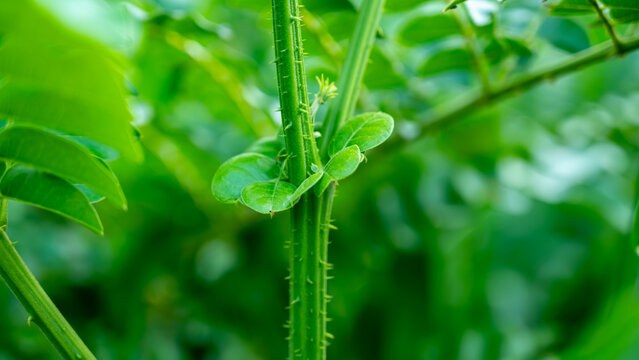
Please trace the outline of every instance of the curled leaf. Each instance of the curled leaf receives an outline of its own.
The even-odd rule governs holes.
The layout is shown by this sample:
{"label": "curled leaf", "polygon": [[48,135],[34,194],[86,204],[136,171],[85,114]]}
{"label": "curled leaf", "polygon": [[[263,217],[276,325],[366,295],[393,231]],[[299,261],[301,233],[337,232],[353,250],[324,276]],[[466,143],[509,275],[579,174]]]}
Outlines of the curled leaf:
{"label": "curled leaf", "polygon": [[329,147],[329,153],[331,157],[343,149],[353,145],[357,145],[360,151],[366,151],[379,145],[385,141],[391,135],[394,125],[393,119],[390,115],[380,112],[366,113],[359,115],[345,123],[336,134]]}
{"label": "curled leaf", "polygon": [[241,197],[243,189],[248,185],[256,182],[274,179],[279,177],[280,168],[274,159],[258,153],[243,153],[232,158],[223,163],[217,171],[212,182],[212,191],[215,197],[220,201],[226,203],[233,203],[238,201]]}
{"label": "curled leaf", "polygon": [[322,194],[330,184],[333,181],[341,180],[352,174],[357,168],[363,157],[359,148],[357,145],[352,145],[340,151],[333,156],[326,165],[323,171],[324,175],[315,188],[315,192],[318,196]]}
{"label": "curled leaf", "polygon": [[296,189],[294,185],[280,179],[253,183],[245,187],[242,192],[242,200],[245,205],[258,212],[266,214],[278,212],[286,210],[295,205],[303,195],[315,185],[321,179],[324,174],[320,172],[307,177]]}

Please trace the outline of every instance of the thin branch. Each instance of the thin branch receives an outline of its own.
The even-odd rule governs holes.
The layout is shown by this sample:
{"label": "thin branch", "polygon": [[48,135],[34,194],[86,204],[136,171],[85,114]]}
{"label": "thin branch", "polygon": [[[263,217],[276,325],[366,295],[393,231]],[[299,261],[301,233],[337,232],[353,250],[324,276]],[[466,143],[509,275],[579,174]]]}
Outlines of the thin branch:
{"label": "thin branch", "polygon": [[454,12],[456,18],[462,30],[462,32],[466,42],[466,46],[471,55],[482,86],[482,91],[487,93],[491,91],[491,86],[489,76],[489,66],[483,52],[478,46],[477,38],[472,28],[470,15],[466,6],[462,5],[462,15],[458,12]]}
{"label": "thin branch", "polygon": [[617,35],[612,25],[607,18],[603,12],[597,1],[598,0],[589,0],[592,5],[597,13],[599,18],[601,19],[612,42],[619,53],[623,52],[624,46]]}
{"label": "thin branch", "polygon": [[639,49],[639,35],[625,42],[620,51],[612,41],[592,47],[582,51],[559,63],[522,76],[493,90],[489,93],[470,93],[461,99],[444,105],[430,113],[425,115],[418,120],[422,132],[434,131],[458,122],[465,115],[478,110],[506,96],[520,93],[526,89],[546,80],[551,80],[563,75],[571,73],[591,65],[599,63],[613,57],[618,57],[635,50]]}

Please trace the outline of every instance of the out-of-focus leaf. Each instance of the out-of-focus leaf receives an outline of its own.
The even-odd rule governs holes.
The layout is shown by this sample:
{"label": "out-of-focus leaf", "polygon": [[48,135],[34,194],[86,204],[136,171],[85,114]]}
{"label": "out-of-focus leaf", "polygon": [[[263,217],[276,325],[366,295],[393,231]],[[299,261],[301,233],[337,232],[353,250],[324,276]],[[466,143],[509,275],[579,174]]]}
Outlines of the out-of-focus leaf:
{"label": "out-of-focus leaf", "polygon": [[444,10],[444,11],[448,11],[449,10],[454,9],[459,5],[467,1],[468,0],[451,0],[446,6]]}
{"label": "out-of-focus leaf", "polygon": [[392,0],[386,2],[385,7],[385,12],[397,12],[409,10],[427,1],[423,0]]}
{"label": "out-of-focus leaf", "polygon": [[280,179],[256,182],[245,187],[242,192],[242,202],[250,208],[260,213],[268,214],[283,211],[289,209],[299,201],[300,197],[315,185],[323,176],[323,172],[319,172],[310,176],[301,183],[297,188],[292,184]]}
{"label": "out-of-focus leaf", "polygon": [[589,0],[550,0],[545,2],[545,5],[548,6],[550,14],[560,16],[564,16],[583,15],[590,14],[596,12]]}
{"label": "out-of-focus leaf", "polygon": [[533,56],[533,52],[524,41],[512,38],[503,38],[493,37],[485,47],[484,52],[487,59],[494,64],[499,62],[510,56],[517,56],[524,62]]}
{"label": "out-of-focus leaf", "polygon": [[0,89],[0,116],[6,116],[17,122],[33,123],[73,135],[87,137],[112,147],[124,155],[138,159],[141,153],[130,129],[131,116],[125,97],[126,92],[122,73],[113,54],[95,42],[75,34],[65,28],[31,1],[0,1],[0,34],[3,39],[0,49],[0,75],[3,79]]}
{"label": "out-of-focus leaf", "polygon": [[453,16],[446,14],[440,14],[436,15],[419,17],[414,19],[404,26],[400,32],[400,40],[407,45],[414,45],[423,44],[451,36],[461,34],[461,28],[459,23]]}
{"label": "out-of-focus leaf", "polygon": [[458,48],[453,49],[449,49],[438,52],[426,60],[426,61],[419,69],[418,73],[423,76],[429,76],[444,72],[456,70],[471,70],[473,65],[473,59],[470,53],[466,49]]}
{"label": "out-of-focus leaf", "polygon": [[94,156],[84,147],[73,141],[36,128],[18,125],[6,128],[0,132],[0,158],[6,160],[34,168],[67,179],[72,182],[85,185],[103,195],[117,205],[126,209],[126,201],[117,179],[107,165]]}
{"label": "out-of-focus leaf", "polygon": [[557,18],[548,18],[542,25],[539,30],[538,35],[544,38],[557,48],[573,53],[587,49],[590,45],[590,41],[588,35],[582,26],[569,19]]}
{"label": "out-of-focus leaf", "polygon": [[330,184],[331,182],[340,180],[345,178],[352,174],[357,168],[362,159],[362,155],[360,150],[356,144],[343,149],[334,155],[325,166],[323,171],[324,175],[315,188],[315,192],[318,196],[322,194]]}
{"label": "out-of-focus leaf", "polygon": [[619,23],[626,22],[639,22],[639,1],[635,0],[602,0],[602,2],[610,11],[610,16],[614,21]]}
{"label": "out-of-focus leaf", "polygon": [[259,139],[249,146],[244,152],[257,153],[262,154],[270,158],[275,159],[280,152],[284,147],[283,141],[277,136],[270,137],[264,137]]}
{"label": "out-of-focus leaf", "polygon": [[220,201],[226,203],[232,203],[236,202],[241,198],[243,189],[248,185],[255,182],[278,178],[280,170],[275,160],[262,154],[254,153],[243,153],[228,160],[222,164],[215,174],[212,185],[212,190],[215,197]]}
{"label": "out-of-focus leaf", "polygon": [[[371,89],[391,89],[405,86],[405,79],[396,72],[390,59],[381,51],[376,47],[374,47],[371,52],[369,61],[364,76],[364,82],[367,87]],[[380,74],[385,74],[382,76],[378,75]]]}
{"label": "out-of-focus leaf", "polygon": [[97,213],[85,195],[78,189],[61,178],[33,169],[20,166],[13,166],[6,171],[0,181],[0,194],[4,197],[40,207],[67,217],[85,226],[98,234],[102,234],[103,228]]}
{"label": "out-of-focus leaf", "polygon": [[394,125],[393,119],[390,115],[380,112],[368,113],[361,114],[346,122],[338,131],[329,146],[329,153],[332,157],[338,152],[347,147],[353,145],[357,145],[362,152],[375,147],[384,142],[391,135]]}

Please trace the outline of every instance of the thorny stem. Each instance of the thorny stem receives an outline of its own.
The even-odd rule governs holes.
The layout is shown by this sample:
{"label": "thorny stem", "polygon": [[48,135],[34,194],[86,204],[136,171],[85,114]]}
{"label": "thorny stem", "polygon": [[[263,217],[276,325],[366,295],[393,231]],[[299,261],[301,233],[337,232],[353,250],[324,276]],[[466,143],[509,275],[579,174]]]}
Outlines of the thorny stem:
{"label": "thorny stem", "polygon": [[48,339],[64,359],[71,360],[96,360],[94,356],[60,312],[35,278],[21,258],[5,232],[7,227],[6,216],[7,199],[0,199],[0,275],[14,294],[25,308],[29,315],[28,325],[37,324]]}
{"label": "thorny stem", "polygon": [[[320,217],[321,200],[310,194],[305,194],[292,210],[291,222],[292,238],[290,242],[290,284],[289,359],[318,360],[325,359],[324,335],[319,324],[325,321],[325,313],[320,310],[323,294],[320,279],[321,267],[320,250],[323,246],[320,234]],[[298,185],[311,173],[314,166],[320,167],[321,163],[313,132],[313,125],[311,121],[305,72],[304,67],[298,0],[273,0],[273,19],[275,50],[279,93],[286,147],[289,158],[289,177],[294,184]]]}
{"label": "thorny stem", "polygon": [[[340,71],[340,76],[338,80],[338,94],[332,103],[322,125],[322,138],[321,155],[326,156],[328,145],[338,128],[344,120],[352,116],[357,100],[358,91],[361,85],[363,75],[380,21],[384,5],[384,0],[365,0],[358,18],[355,31],[351,41],[344,65]],[[328,340],[333,337],[327,331],[327,304],[330,299],[327,288],[328,272],[332,267],[328,261],[328,249],[331,217],[333,201],[335,194],[335,185],[333,183],[321,196],[319,202],[320,245],[319,250],[320,267],[319,280],[321,297],[319,298],[322,317],[319,325],[323,338],[324,360]]]}
{"label": "thorny stem", "polygon": [[333,102],[322,124],[322,133],[320,153],[324,159],[327,155],[328,145],[342,123],[351,116],[354,110],[359,89],[365,69],[379,24],[383,10],[384,0],[368,0],[362,5],[354,34],[351,40],[345,61],[339,77],[337,86],[339,94]]}

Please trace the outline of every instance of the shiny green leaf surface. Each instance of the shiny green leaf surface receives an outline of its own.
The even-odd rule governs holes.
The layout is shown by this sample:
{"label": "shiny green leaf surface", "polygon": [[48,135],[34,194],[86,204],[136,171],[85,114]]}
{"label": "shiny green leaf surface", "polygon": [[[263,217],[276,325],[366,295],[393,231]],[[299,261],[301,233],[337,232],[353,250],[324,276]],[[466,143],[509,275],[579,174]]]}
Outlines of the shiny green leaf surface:
{"label": "shiny green leaf surface", "polygon": [[254,182],[268,180],[278,178],[279,174],[279,168],[275,160],[268,157],[262,154],[254,153],[245,153],[234,157],[222,164],[215,174],[212,185],[212,191],[215,197],[220,201],[226,203],[232,203],[236,202],[241,198],[244,187]]}
{"label": "shiny green leaf surface", "polygon": [[69,180],[74,183],[85,185],[103,195],[115,204],[126,209],[126,201],[117,179],[108,166],[93,155],[85,148],[72,140],[64,138],[37,128],[24,126],[10,126],[0,132],[0,158],[37,169]]}
{"label": "shiny green leaf surface", "polygon": [[47,174],[37,170],[15,165],[7,170],[0,181],[0,195],[10,199],[37,206],[64,216],[81,224],[99,234],[103,234],[103,228],[97,213],[87,198],[79,189],[62,179],[53,175]]}
{"label": "shiny green leaf surface", "polygon": [[2,1],[0,5],[0,33],[3,39],[0,45],[0,75],[3,79],[0,89],[0,114],[18,122],[36,124],[77,136],[87,137],[114,148],[124,155],[136,159],[140,158],[140,149],[130,128],[131,117],[125,97],[124,79],[116,57],[102,46],[63,27],[53,18],[30,1]]}
{"label": "shiny green leaf surface", "polygon": [[342,180],[352,174],[357,168],[363,157],[359,148],[356,144],[343,149],[335,154],[326,165],[323,171],[324,175],[314,189],[317,195],[321,195],[326,189],[332,181]]}
{"label": "shiny green leaf surface", "polygon": [[329,147],[329,154],[332,156],[343,149],[356,144],[362,152],[368,150],[377,146],[384,142],[392,133],[394,126],[393,118],[389,115],[381,112],[367,113],[359,115],[348,121],[339,129]]}
{"label": "shiny green leaf surface", "polygon": [[266,214],[283,211],[291,208],[294,204],[292,197],[297,188],[292,184],[282,180],[276,179],[272,180],[255,182],[248,185],[243,189],[241,195],[243,203],[250,208],[260,213]]}

